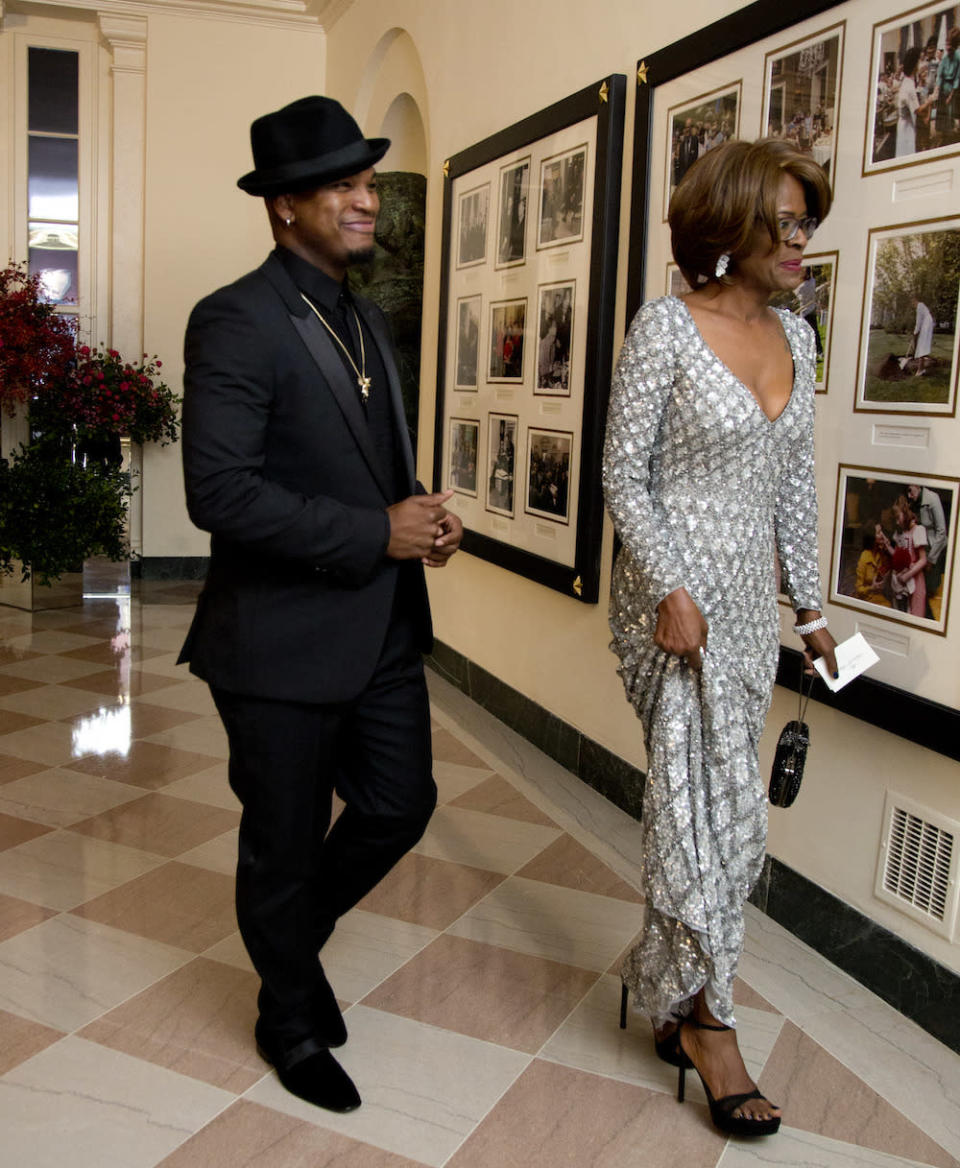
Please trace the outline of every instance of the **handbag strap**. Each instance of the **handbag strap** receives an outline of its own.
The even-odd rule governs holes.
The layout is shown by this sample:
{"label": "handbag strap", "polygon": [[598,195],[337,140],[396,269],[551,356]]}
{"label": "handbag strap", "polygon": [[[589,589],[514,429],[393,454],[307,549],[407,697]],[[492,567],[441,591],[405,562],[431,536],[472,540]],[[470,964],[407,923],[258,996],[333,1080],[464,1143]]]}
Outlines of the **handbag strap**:
{"label": "handbag strap", "polygon": [[[801,724],[804,722],[806,711],[810,698],[815,678],[815,674],[807,675],[805,672],[805,657],[801,653],[800,662],[800,682],[798,696],[798,720]],[[803,691],[806,684],[806,692]]]}

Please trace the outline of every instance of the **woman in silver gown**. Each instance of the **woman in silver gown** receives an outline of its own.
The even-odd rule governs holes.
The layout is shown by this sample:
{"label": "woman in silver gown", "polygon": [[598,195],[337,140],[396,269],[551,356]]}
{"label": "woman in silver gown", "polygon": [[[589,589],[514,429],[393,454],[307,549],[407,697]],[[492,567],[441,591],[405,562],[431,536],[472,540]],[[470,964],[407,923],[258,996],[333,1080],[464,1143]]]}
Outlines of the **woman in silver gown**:
{"label": "woman in silver gown", "polygon": [[756,143],[728,142],[703,156],[685,176],[670,202],[673,253],[693,292],[646,303],[636,315],[621,351],[613,383],[604,455],[605,498],[622,543],[613,578],[610,621],[626,694],[643,723],[648,764],[643,813],[646,909],[640,939],[622,966],[623,983],[654,1022],[657,1054],[682,1069],[693,1065],[703,1080],[715,1125],[736,1134],[771,1134],[780,1124],[780,1110],[759,1094],[741,1059],[734,1028],[733,983],[743,942],[745,901],[762,868],[766,834],[766,794],[758,763],[758,746],[774,685],[779,648],[778,585],[791,599],[808,662],[822,654],[835,674],[834,642],[821,618],[813,457],[815,342],[809,326],[793,314],[767,307],[772,293],[795,289],[803,279],[802,252],[832,200],[826,174],[812,159],[773,139]]}

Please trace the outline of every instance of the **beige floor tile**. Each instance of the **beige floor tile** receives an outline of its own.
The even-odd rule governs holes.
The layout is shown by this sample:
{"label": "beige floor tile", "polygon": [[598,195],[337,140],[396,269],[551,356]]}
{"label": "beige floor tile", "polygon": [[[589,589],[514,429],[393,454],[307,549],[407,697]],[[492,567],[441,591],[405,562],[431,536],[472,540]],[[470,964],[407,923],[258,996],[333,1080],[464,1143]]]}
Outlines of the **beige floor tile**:
{"label": "beige floor tile", "polygon": [[236,871],[238,850],[238,828],[233,828],[184,853],[178,858],[180,862],[203,868],[233,877]]}
{"label": "beige floor tile", "polygon": [[43,764],[14,756],[0,753],[0,786],[46,769]]}
{"label": "beige floor tile", "polygon": [[743,979],[738,977],[734,982],[734,1001],[737,1006],[741,1005],[761,1010],[766,1010],[772,1013],[780,1013],[764,997],[746,983]]}
{"label": "beige floor tile", "polygon": [[187,664],[178,664],[178,651],[155,656],[144,662],[135,661],[131,663],[131,670],[146,669],[151,673],[169,677],[176,681],[184,681],[192,678]]}
{"label": "beige floor tile", "polygon": [[151,703],[174,710],[188,712],[197,716],[216,717],[217,711],[208,687],[205,683],[191,676],[185,681],[171,685],[161,693],[152,694],[149,699]]}
{"label": "beige floor tile", "polygon": [[237,826],[240,817],[238,813],[204,804],[194,803],[151,792],[125,804],[73,825],[72,830],[88,836],[154,852],[172,858]]}
{"label": "beige floor tile", "polygon": [[[39,722],[35,719],[30,719],[31,725],[0,737],[0,751],[51,767],[62,765],[75,756],[74,735],[70,726],[60,722]],[[26,716],[13,714],[9,717],[22,718]]]}
{"label": "beige floor tile", "polygon": [[226,761],[220,761],[210,767],[177,780],[164,787],[164,793],[169,796],[205,803],[233,810],[240,810],[241,805],[228,783],[228,765]]}
{"label": "beige floor tile", "polygon": [[[65,680],[60,683],[116,698],[132,698],[147,695],[155,695],[158,690],[167,688],[176,684],[174,679],[144,670],[130,670],[125,677],[117,669],[105,669],[89,673],[72,680]],[[92,667],[85,663],[84,668]]]}
{"label": "beige floor tile", "polygon": [[18,934],[56,915],[56,910],[46,908],[18,898],[0,894],[0,942]]}
{"label": "beige floor tile", "polygon": [[64,1036],[62,1032],[0,1009],[0,1077],[7,1072],[59,1040]]}
{"label": "beige floor tile", "polygon": [[221,764],[212,756],[181,750],[154,742],[133,741],[125,754],[108,753],[91,755],[69,762],[70,769],[150,790],[165,788],[169,784]]}
{"label": "beige floor tile", "polygon": [[276,1168],[317,1168],[328,1165],[337,1168],[420,1168],[421,1162],[408,1159],[260,1105],[240,1099],[163,1161],[156,1168]]}
{"label": "beige floor tile", "polygon": [[89,638],[84,638],[88,644],[60,651],[63,655],[72,659],[91,663],[103,667],[117,664],[119,658],[124,657],[129,663],[138,662],[146,662],[163,654],[163,650],[150,648],[134,644],[126,647],[119,653],[110,642],[91,642]]}
{"label": "beige floor tile", "polygon": [[62,721],[94,710],[105,704],[102,695],[62,685],[43,685],[21,693],[9,695],[0,701],[3,710],[27,714],[35,718]]}
{"label": "beige floor tile", "polygon": [[409,852],[376,888],[363,899],[358,908],[437,929],[444,929],[485,896],[504,879],[500,874],[432,858]]}
{"label": "beige floor tile", "polygon": [[605,971],[635,931],[637,906],[621,900],[511,876],[449,928],[452,934],[600,972]]}
{"label": "beige floor tile", "polygon": [[635,904],[640,904],[643,900],[641,894],[600,861],[587,848],[565,833],[518,872],[518,876],[623,900]]}
{"label": "beige floor tile", "polygon": [[202,955],[209,960],[218,961],[236,968],[253,972],[254,968],[244,945],[239,931],[235,931],[203,951]]}
{"label": "beige floor tile", "polygon": [[201,717],[201,713],[194,713],[177,709],[171,709],[154,700],[162,697],[162,693],[155,693],[148,699],[135,699],[130,703],[132,731],[133,739],[141,739],[196,720]]}
{"label": "beige floor tile", "polygon": [[490,776],[491,772],[489,768],[482,769],[434,759],[433,766],[433,774],[438,790],[438,803],[441,805],[449,803],[476,787],[480,783]]}
{"label": "beige floor tile", "polygon": [[335,931],[320,953],[323,966],[338,998],[345,1002],[357,1002],[438,936],[435,929],[356,908],[338,921]]}
{"label": "beige floor tile", "polygon": [[158,855],[77,834],[68,830],[55,830],[0,854],[0,892],[56,910],[68,910],[108,891],[162,864],[164,859]]}
{"label": "beige floor tile", "polygon": [[260,982],[255,974],[200,957],[186,963],[85,1027],[79,1036],[239,1094],[266,1075],[268,1069],[257,1054],[252,1031],[257,1017],[256,1000]]}
{"label": "beige floor tile", "polygon": [[0,672],[0,699],[42,686],[42,682],[21,677],[13,676],[7,673]]}
{"label": "beige floor tile", "polygon": [[40,657],[40,653],[19,646],[14,647],[4,639],[13,636],[20,637],[20,628],[13,628],[9,631],[4,631],[0,636],[0,670],[4,670],[11,665],[15,665]]}
{"label": "beige floor tile", "polygon": [[68,658],[55,654],[36,654],[0,666],[0,671],[6,675],[32,680],[44,684],[70,684],[89,676],[96,676],[100,671],[97,666],[91,663]]}
{"label": "beige floor tile", "polygon": [[221,759],[229,758],[229,749],[225,731],[218,717],[203,717],[150,736],[150,741],[187,751],[205,754]]}
{"label": "beige floor tile", "polygon": [[139,792],[127,785],[62,768],[52,768],[0,787],[0,811],[51,826],[67,826],[139,797]]}
{"label": "beige floor tile", "polygon": [[178,622],[167,627],[154,623],[142,629],[142,644],[153,650],[159,650],[165,653],[174,652],[178,654],[184,642],[188,625],[182,625]]}
{"label": "beige floor tile", "polygon": [[532,1054],[536,1053],[581,1001],[595,981],[597,974],[513,951],[460,938],[441,935],[365,998],[363,1004]]}
{"label": "beige floor tile", "polygon": [[676,1102],[659,1093],[537,1060],[524,1073],[449,1162],[449,1168],[488,1168],[492,1165],[521,1164],[526,1168],[554,1168],[559,1164],[615,1168],[715,1168],[725,1143],[704,1121],[705,1109],[688,1103],[679,1113]]}
{"label": "beige floor tile", "polygon": [[[309,1106],[283,1090],[273,1073],[249,1091],[247,1098],[395,1153],[439,1168],[528,1064],[529,1056],[418,1022],[358,1005],[347,1014],[350,1036],[347,1044],[336,1055],[356,1083],[364,1103],[358,1111],[342,1116]],[[491,1161],[486,1168],[509,1161]]]}
{"label": "beige floor tile", "polygon": [[201,954],[235,930],[234,880],[224,875],[187,865],[171,862],[86,903],[74,910],[76,915]]}
{"label": "beige floor tile", "polygon": [[38,726],[46,722],[45,717],[39,717],[0,707],[0,737],[0,746],[7,748],[7,743],[6,739],[27,728]]}
{"label": "beige floor tile", "polygon": [[783,1125],[774,1138],[757,1141],[730,1140],[718,1168],[755,1168],[759,1165],[782,1166],[786,1168],[922,1168],[922,1162],[859,1147]]}
{"label": "beige floor tile", "polygon": [[438,760],[476,768],[490,770],[489,764],[466,746],[461,740],[448,730],[440,728],[433,732],[432,738],[433,744],[433,757]]}
{"label": "beige floor tile", "polygon": [[47,654],[66,654],[77,650],[84,651],[96,646],[97,639],[78,634],[51,629],[39,628],[35,631],[25,632],[21,635],[8,638],[7,644],[10,649],[28,651]]}
{"label": "beige floor tile", "polygon": [[494,774],[482,780],[467,791],[450,802],[452,806],[479,811],[546,826],[556,826],[553,820],[531,801],[523,796],[502,775]]}
{"label": "beige floor tile", "polygon": [[414,849],[420,854],[505,874],[513,873],[554,842],[560,833],[558,828],[524,822],[452,806],[440,806],[436,810],[424,835]]}
{"label": "beige floor tile", "polygon": [[22,1064],[0,1080],[0,1125],[4,1133],[4,1153],[10,1164],[33,1168],[151,1168],[234,1101],[231,1094],[152,1064],[75,1037],[68,1037]]}
{"label": "beige floor tile", "polygon": [[[0,814],[0,852],[13,847],[44,834],[51,829],[40,823],[32,822],[22,817],[8,813],[11,809],[6,800],[0,795]],[[11,803],[16,806],[15,798]]]}
{"label": "beige floor tile", "polygon": [[191,955],[183,950],[67,914],[62,914],[0,944],[0,1006],[16,1014],[66,1032],[86,1024],[188,961]]}
{"label": "beige floor tile", "polygon": [[792,1023],[787,1021],[767,1062],[763,1080],[763,1090],[783,1108],[785,1120],[789,1125],[836,1140],[946,1168],[955,1168],[957,1161],[913,1123]]}

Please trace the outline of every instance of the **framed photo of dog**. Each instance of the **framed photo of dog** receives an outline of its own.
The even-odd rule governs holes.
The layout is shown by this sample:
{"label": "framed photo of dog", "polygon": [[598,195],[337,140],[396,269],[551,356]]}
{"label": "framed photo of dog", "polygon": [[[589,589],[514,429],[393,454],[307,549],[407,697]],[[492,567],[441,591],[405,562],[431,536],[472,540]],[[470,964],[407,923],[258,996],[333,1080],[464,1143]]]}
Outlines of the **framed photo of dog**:
{"label": "framed photo of dog", "polygon": [[600,460],[614,346],[614,303],[626,78],[615,74],[453,156],[446,162],[434,470],[434,489],[454,489],[454,505],[464,522],[463,549],[586,603],[598,601],[603,506],[600,483]]}
{"label": "framed photo of dog", "polygon": [[[824,167],[832,184],[833,206],[805,250],[803,284],[771,302],[808,322],[817,353],[816,477],[821,506],[820,555],[828,620],[838,641],[862,630],[881,660],[857,686],[872,697],[850,711],[889,726],[889,698],[943,705],[942,730],[924,744],[960,758],[960,697],[956,661],[960,655],[960,626],[952,584],[960,463],[958,300],[960,288],[960,4],[940,1],[913,7],[902,0],[798,0],[789,6],[755,3],[637,62],[626,323],[646,299],[688,292],[671,253],[667,207],[685,166],[693,165],[709,145],[706,123],[726,104],[727,123],[740,138],[780,137]],[[780,613],[784,661],[798,648],[787,606]],[[902,567],[907,551],[918,561],[924,532],[928,538],[925,568]],[[874,585],[863,582],[869,557],[879,558]],[[854,701],[842,692],[831,699],[842,709]],[[882,555],[872,543],[883,532]],[[930,724],[917,706],[918,723]]]}

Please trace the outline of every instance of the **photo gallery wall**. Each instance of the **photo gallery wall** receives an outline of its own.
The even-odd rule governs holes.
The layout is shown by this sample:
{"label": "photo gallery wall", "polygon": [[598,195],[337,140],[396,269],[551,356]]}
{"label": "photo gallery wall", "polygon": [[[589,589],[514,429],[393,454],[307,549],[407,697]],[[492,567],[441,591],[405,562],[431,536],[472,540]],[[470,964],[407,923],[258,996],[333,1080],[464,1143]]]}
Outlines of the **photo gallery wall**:
{"label": "photo gallery wall", "polygon": [[596,600],[602,515],[598,460],[612,355],[612,290],[616,259],[615,238],[619,192],[625,77],[606,79],[455,157],[446,183],[442,306],[434,478],[437,489],[451,489],[466,530],[465,548],[582,599]]}
{"label": "photo gallery wall", "polygon": [[[834,192],[834,206],[806,249],[803,283],[771,303],[808,321],[817,345],[817,467],[825,609],[838,641],[861,630],[881,656],[873,676],[912,693],[960,709],[960,617],[950,618],[960,484],[960,421],[957,416],[960,273],[960,3],[937,2],[909,8],[896,0],[845,0],[829,5],[801,0],[789,10],[794,22],[770,9],[770,31],[722,21],[713,47],[681,42],[639,62],[628,315],[645,299],[689,291],[672,257],[666,216],[671,194],[695,160],[730,138],[780,137],[827,169]],[[783,642],[794,644],[784,596]]]}

